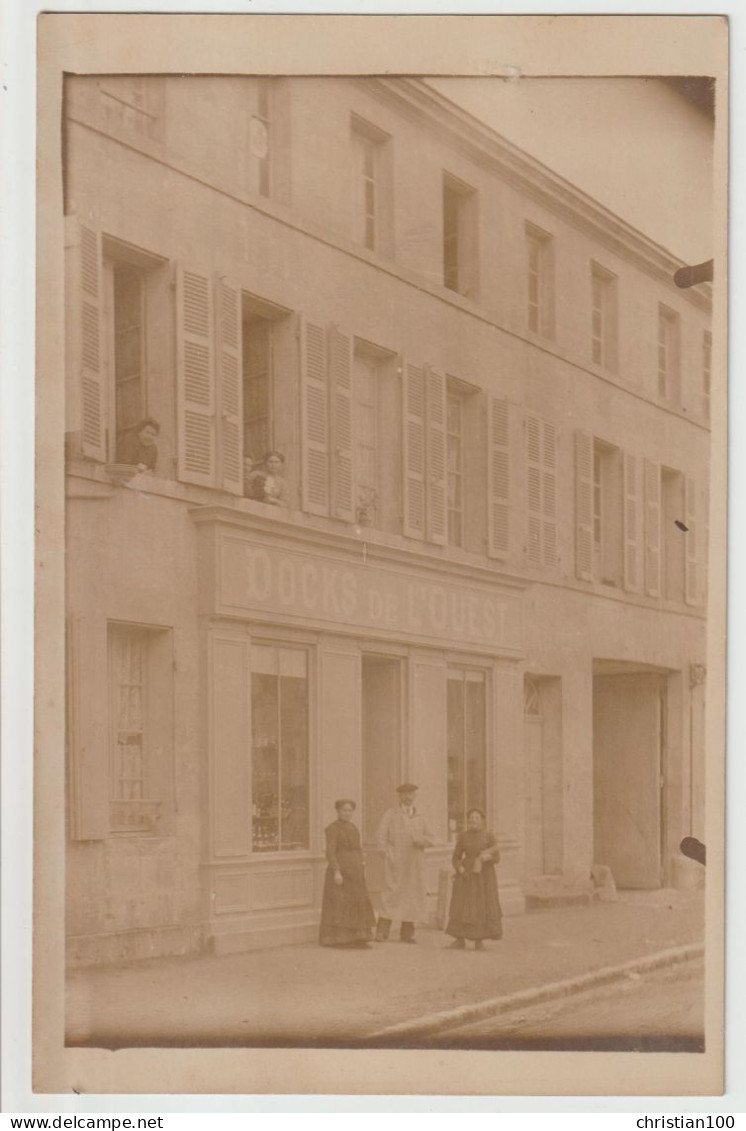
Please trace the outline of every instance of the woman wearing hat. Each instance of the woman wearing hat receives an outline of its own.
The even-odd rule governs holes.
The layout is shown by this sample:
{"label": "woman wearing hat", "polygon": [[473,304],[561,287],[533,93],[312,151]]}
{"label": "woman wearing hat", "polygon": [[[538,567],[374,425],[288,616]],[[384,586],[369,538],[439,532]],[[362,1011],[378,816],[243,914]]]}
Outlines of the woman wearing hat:
{"label": "woman wearing hat", "polygon": [[367,948],[372,935],[375,917],[366,887],[360,833],[351,820],[356,807],[354,800],[341,799],[334,802],[338,818],[326,828],[326,852],[328,864],[325,877],[319,937],[319,944],[324,946]]}
{"label": "woman wearing hat", "polygon": [[424,864],[424,849],[435,841],[423,815],[417,809],[414,802],[418,787],[411,783],[404,783],[397,788],[400,803],[385,813],[379,826],[377,839],[379,848],[384,853],[384,884],[381,896],[381,913],[377,922],[376,941],[383,942],[388,939],[392,920],[400,920],[400,942],[414,943],[415,922],[427,919],[426,882]]}
{"label": "woman wearing hat", "polygon": [[485,814],[479,808],[472,808],[467,815],[467,829],[458,837],[452,859],[455,872],[449,917],[446,933],[454,937],[450,947],[454,949],[465,949],[465,939],[474,941],[476,950],[484,950],[484,939],[502,939],[502,915],[499,902],[495,868],[499,855],[496,839],[485,827]]}

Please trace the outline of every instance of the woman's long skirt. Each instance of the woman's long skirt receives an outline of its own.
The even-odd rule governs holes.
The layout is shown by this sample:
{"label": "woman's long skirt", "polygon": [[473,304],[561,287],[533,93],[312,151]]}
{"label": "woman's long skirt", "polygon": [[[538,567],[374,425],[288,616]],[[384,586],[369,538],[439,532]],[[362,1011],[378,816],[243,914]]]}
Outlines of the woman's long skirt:
{"label": "woman's long skirt", "polygon": [[499,901],[494,865],[484,864],[481,873],[457,874],[454,879],[448,924],[445,932],[454,937],[477,941],[487,939],[502,939],[502,915]]}
{"label": "woman's long skirt", "polygon": [[319,937],[319,943],[323,946],[343,946],[366,942],[372,938],[375,916],[367,891],[362,865],[350,863],[342,869],[343,885],[335,885],[333,868],[327,867],[324,886]]}

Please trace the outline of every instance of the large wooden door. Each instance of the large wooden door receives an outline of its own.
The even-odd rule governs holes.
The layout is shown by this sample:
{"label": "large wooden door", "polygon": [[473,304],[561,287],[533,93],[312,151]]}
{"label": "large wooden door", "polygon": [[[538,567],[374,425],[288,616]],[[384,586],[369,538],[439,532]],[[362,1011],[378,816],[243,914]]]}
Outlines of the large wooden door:
{"label": "large wooden door", "polygon": [[663,684],[660,676],[650,673],[595,676],[594,684],[594,863],[611,867],[617,887],[653,889],[662,885],[662,837],[663,743],[662,724],[664,716]]}

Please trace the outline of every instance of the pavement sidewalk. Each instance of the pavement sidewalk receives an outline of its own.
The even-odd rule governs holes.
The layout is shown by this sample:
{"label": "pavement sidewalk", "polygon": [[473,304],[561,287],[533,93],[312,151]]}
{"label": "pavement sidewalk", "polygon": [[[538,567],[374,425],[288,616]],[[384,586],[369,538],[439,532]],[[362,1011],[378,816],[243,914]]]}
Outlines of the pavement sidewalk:
{"label": "pavement sidewalk", "polygon": [[114,1048],[138,1046],[329,1046],[361,1042],[393,1027],[425,1032],[423,1018],[462,1010],[477,1017],[484,1002],[516,995],[516,1000],[558,984],[563,995],[588,987],[590,977],[606,981],[629,974],[635,960],[680,961],[695,953],[703,938],[703,891],[620,892],[619,901],[530,912],[504,920],[504,938],[480,952],[446,950],[449,939],[440,931],[420,927],[416,947],[390,942],[359,951],[336,950],[305,944],[230,955],[169,958],[72,971],[68,977],[67,1044]]}

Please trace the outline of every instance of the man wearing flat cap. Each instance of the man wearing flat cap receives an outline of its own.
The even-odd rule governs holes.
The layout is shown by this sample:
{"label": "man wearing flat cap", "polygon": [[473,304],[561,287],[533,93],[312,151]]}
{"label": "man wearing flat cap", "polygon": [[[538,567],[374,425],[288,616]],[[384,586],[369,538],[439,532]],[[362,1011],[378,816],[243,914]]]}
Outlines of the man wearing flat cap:
{"label": "man wearing flat cap", "polygon": [[414,943],[415,922],[426,919],[426,887],[424,863],[424,849],[435,841],[425,819],[415,806],[416,785],[408,782],[397,787],[398,804],[385,812],[379,827],[377,837],[378,846],[384,855],[384,883],[381,895],[381,913],[377,921],[376,941],[382,942],[388,939],[392,921],[397,920],[401,923],[400,940],[405,943]]}

